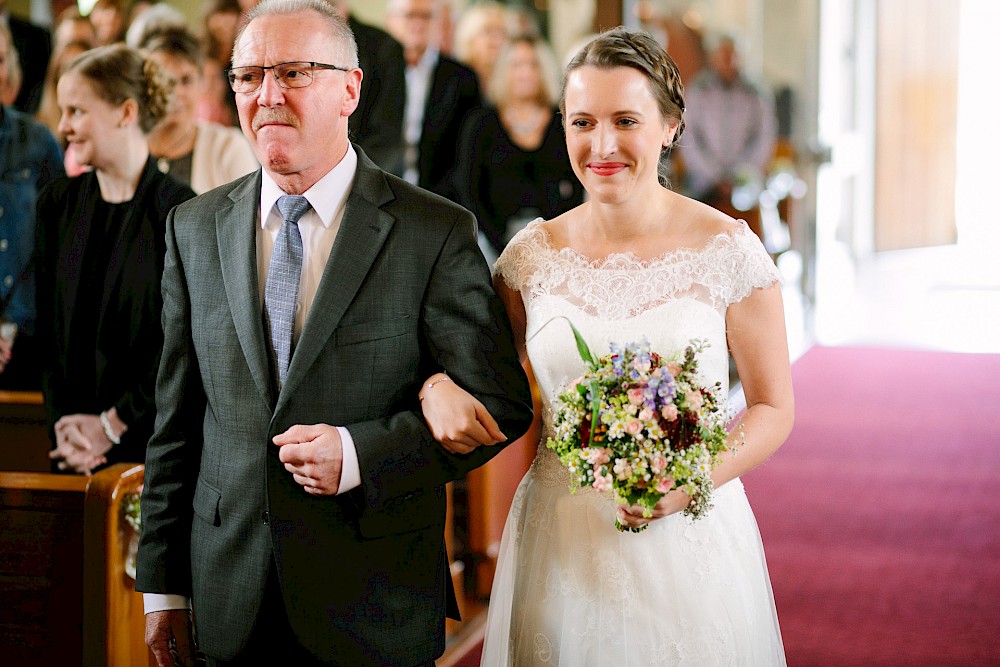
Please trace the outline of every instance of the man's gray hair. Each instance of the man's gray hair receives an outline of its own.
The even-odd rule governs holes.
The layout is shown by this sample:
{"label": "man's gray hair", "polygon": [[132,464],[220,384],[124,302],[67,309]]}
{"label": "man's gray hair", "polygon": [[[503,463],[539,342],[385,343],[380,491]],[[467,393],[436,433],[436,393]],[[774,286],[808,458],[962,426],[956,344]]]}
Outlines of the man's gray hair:
{"label": "man's gray hair", "polygon": [[343,63],[328,63],[340,66],[355,68],[359,66],[357,45],[353,33],[345,20],[336,9],[324,0],[264,0],[246,13],[246,19],[239,31],[234,43],[234,50],[247,26],[254,20],[263,16],[294,14],[309,11],[319,14],[335,44],[343,50],[343,57],[348,61]]}

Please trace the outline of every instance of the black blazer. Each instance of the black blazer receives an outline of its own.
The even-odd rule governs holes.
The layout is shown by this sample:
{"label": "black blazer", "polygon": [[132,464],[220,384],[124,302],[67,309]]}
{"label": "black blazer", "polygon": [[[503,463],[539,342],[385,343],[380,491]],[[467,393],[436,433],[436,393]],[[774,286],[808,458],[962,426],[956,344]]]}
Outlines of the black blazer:
{"label": "black blazer", "polygon": [[[446,482],[459,478],[500,451],[500,447],[482,447],[465,456],[450,455],[432,438],[421,414],[417,396],[422,380],[441,367],[484,404],[510,438],[519,437],[532,422],[529,386],[514,349],[510,325],[475,240],[473,216],[457,205],[381,171],[359,151],[357,173],[331,253],[280,392],[271,381],[258,287],[255,243],[262,177],[258,171],[177,207],[167,220],[167,250],[163,282],[165,343],[156,391],[156,428],[147,451],[136,586],[139,591],[191,595],[196,633],[206,655],[230,660],[250,637],[273,562],[291,625],[302,644],[326,663],[355,667],[427,664],[442,653],[450,582],[444,540]],[[355,442],[362,486],[338,496],[310,496],[285,471],[271,438],[295,424],[345,425]]]}
{"label": "black blazer", "polygon": [[23,20],[10,16],[9,25],[15,47],[18,52],[23,76],[22,87],[13,105],[16,108],[29,114],[34,114],[39,106],[43,90],[43,85],[51,54],[51,35],[46,29]]}
{"label": "black blazer", "polygon": [[[44,365],[42,382],[49,433],[62,415],[79,413],[96,414],[114,405],[128,428],[120,443],[107,453],[108,462],[142,462],[153,423],[153,394],[162,340],[160,283],[165,247],[165,219],[171,207],[195,196],[189,188],[160,173],[154,160],[148,159],[125,221],[119,230],[109,266],[86,266],[87,239],[95,225],[94,212],[101,196],[95,173],[55,180],[38,195],[36,257],[38,332]],[[101,308],[88,319],[73,318],[80,284],[90,282],[97,273],[104,275]],[[70,377],[69,368],[94,361],[90,378]],[[96,339],[96,349],[81,349],[77,341]],[[81,326],[97,328],[83,334]]]}
{"label": "black blazer", "polygon": [[348,24],[354,34],[358,49],[359,64],[363,72],[362,88],[358,107],[349,119],[350,136],[378,166],[397,176],[402,174],[403,164],[403,126],[405,110],[405,62],[402,46],[387,33],[380,29],[357,21],[353,16],[348,16]]}
{"label": "black blazer", "polygon": [[456,163],[462,125],[468,115],[481,106],[479,83],[476,75],[471,69],[441,54],[435,67],[425,107],[419,147],[418,165],[419,186],[458,202],[458,195],[449,177]]}

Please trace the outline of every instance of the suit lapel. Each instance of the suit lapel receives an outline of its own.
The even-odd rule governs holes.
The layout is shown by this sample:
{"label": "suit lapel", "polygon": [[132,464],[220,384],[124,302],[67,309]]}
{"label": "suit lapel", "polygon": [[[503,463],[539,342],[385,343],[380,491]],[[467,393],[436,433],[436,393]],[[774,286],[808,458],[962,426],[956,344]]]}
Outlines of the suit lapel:
{"label": "suit lapel", "polygon": [[356,147],[359,159],[356,178],[346,204],[343,219],[304,327],[293,354],[285,384],[278,399],[279,410],[288,395],[292,394],[331,336],[361,286],[378,255],[395,221],[394,217],[379,208],[394,197],[383,173]]}
{"label": "suit lapel", "polygon": [[256,387],[269,406],[273,404],[270,373],[259,296],[256,249],[256,227],[258,223],[261,178],[259,171],[247,179],[230,193],[233,205],[216,213],[217,240],[219,249],[223,281],[237,335]]}

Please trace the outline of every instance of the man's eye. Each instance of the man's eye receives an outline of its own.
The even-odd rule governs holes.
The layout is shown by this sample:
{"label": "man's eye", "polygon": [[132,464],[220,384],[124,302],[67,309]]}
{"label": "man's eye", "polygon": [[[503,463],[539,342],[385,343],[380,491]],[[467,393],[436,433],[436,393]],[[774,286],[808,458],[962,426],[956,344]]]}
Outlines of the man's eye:
{"label": "man's eye", "polygon": [[299,69],[293,69],[289,70],[285,70],[282,74],[282,77],[286,79],[293,80],[301,78],[306,76],[306,71]]}

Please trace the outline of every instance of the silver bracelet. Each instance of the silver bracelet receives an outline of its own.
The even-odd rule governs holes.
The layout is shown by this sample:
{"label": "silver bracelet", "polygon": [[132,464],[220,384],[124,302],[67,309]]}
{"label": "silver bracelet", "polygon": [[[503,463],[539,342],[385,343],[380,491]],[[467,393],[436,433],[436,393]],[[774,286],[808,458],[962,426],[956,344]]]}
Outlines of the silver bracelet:
{"label": "silver bracelet", "polygon": [[[446,375],[443,377],[428,383],[425,385],[425,389],[429,390],[433,388],[437,384],[446,381],[451,381],[451,378]],[[420,402],[424,401],[424,396],[418,396]]]}
{"label": "silver bracelet", "polygon": [[121,441],[120,437],[115,435],[112,428],[106,411],[104,411],[99,414],[99,419],[107,439],[114,445],[119,445]]}

